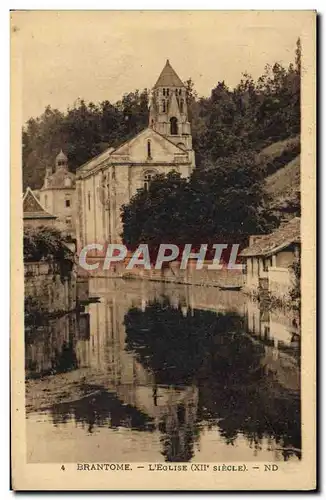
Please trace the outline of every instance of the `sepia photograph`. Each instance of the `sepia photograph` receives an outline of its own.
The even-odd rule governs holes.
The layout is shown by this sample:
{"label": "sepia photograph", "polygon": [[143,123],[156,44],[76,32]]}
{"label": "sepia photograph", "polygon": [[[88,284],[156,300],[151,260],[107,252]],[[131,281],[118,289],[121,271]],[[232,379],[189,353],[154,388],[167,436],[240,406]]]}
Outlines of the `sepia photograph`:
{"label": "sepia photograph", "polygon": [[315,489],[315,267],[315,137],[315,11],[11,11],[12,221],[12,386],[13,489],[25,489],[182,489],[281,489]]}

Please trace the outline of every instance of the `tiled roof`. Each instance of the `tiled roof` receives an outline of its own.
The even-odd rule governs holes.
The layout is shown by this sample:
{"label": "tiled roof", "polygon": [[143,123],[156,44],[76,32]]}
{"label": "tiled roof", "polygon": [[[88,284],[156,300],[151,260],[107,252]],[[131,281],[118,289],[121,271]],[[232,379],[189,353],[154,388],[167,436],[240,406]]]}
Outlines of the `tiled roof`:
{"label": "tiled roof", "polygon": [[253,244],[246,248],[240,253],[240,257],[259,256],[269,256],[274,254],[293,243],[300,243],[300,218],[296,217],[287,223],[280,226],[277,230],[272,233],[255,237]]}
{"label": "tiled roof", "polygon": [[167,60],[167,61],[154,87],[154,88],[159,87],[184,87],[183,83],[175,71],[172,67],[169,62],[169,60]]}
{"label": "tiled roof", "polygon": [[23,200],[23,219],[37,219],[41,218],[50,219],[56,219],[56,217],[46,211],[34,194],[32,190],[28,187],[25,193]]}

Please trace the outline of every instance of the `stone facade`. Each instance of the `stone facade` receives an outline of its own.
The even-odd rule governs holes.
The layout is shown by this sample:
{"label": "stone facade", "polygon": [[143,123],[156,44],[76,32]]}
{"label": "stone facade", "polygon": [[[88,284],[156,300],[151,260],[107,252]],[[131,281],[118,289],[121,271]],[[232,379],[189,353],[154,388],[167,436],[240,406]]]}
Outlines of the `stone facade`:
{"label": "stone facade", "polygon": [[147,187],[152,177],[161,173],[167,173],[173,170],[180,173],[184,177],[188,177],[195,166],[195,159],[192,144],[191,132],[186,105],[186,89],[171,67],[168,61],[154,88],[150,111],[149,126],[133,138],[115,149],[110,148],[78,169],[76,178],[77,198],[77,212],[78,216],[76,222],[77,243],[79,249],[87,244],[108,242],[112,243],[121,242],[122,225],[120,212],[123,204],[127,204],[139,188]]}

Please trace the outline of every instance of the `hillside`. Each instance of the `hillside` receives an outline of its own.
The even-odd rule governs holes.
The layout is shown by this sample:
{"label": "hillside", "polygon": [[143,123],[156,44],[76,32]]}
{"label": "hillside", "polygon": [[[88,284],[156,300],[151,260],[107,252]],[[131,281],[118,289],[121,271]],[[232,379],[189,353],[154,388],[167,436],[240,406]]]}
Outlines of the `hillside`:
{"label": "hillside", "polygon": [[280,218],[286,219],[300,215],[300,154],[273,174],[267,177],[265,183],[265,191],[269,200],[268,205],[274,214]]}
{"label": "hillside", "polygon": [[257,158],[258,162],[262,167],[266,176],[269,176],[276,172],[280,169],[288,164],[300,154],[300,136],[296,135],[287,139],[275,142],[270,145],[266,147],[257,154]]}
{"label": "hillside", "polygon": [[265,192],[267,208],[280,220],[286,220],[296,216],[300,216],[300,136],[297,135],[280,141],[276,141],[263,149],[257,154],[256,159],[262,171],[265,178],[264,192]]}

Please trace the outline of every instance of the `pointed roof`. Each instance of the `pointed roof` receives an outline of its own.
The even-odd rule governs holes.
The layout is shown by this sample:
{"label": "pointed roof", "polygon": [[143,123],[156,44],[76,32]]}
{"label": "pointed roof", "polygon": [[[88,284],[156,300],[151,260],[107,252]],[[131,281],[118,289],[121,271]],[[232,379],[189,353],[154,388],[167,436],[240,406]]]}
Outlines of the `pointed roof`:
{"label": "pointed roof", "polygon": [[36,197],[32,190],[28,186],[25,193],[23,200],[23,219],[56,219],[56,217],[47,212]]}
{"label": "pointed roof", "polygon": [[188,152],[186,151],[169,139],[169,138],[150,127],[146,127],[133,137],[123,142],[114,149],[111,151],[110,155],[120,154],[119,151],[121,149],[125,146],[132,143],[133,142],[139,137],[143,134],[149,131],[155,136],[156,135],[163,139],[172,145],[175,149],[179,150],[184,154]]}
{"label": "pointed roof", "polygon": [[169,60],[167,59],[166,63],[154,87],[154,88],[161,87],[184,87],[184,84],[170,64]]}
{"label": "pointed roof", "polygon": [[181,154],[187,154],[187,151],[186,151],[169,139],[169,138],[150,127],[146,127],[133,137],[132,138],[122,142],[114,148],[110,147],[106,150],[98,155],[89,160],[81,166],[77,168],[76,177],[79,178],[80,174],[87,174],[91,172],[97,168],[101,165],[107,165],[114,157],[114,155],[122,154],[118,151],[130,144],[143,134],[149,131],[155,136],[156,135],[163,139],[174,147],[176,151]]}

